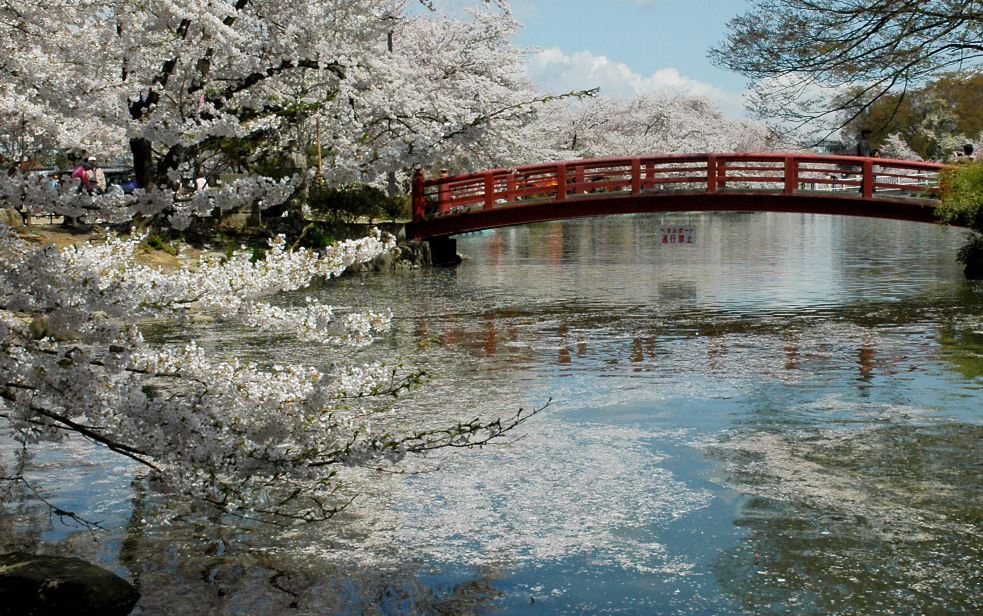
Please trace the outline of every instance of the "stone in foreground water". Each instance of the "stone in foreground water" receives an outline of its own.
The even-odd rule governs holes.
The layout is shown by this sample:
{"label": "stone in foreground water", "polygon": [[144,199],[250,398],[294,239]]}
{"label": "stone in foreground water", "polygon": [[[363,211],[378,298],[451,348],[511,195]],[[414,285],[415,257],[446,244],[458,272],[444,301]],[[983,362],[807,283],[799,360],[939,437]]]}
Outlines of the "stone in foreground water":
{"label": "stone in foreground water", "polygon": [[0,616],[14,615],[73,614],[80,616],[96,615],[105,616],[124,616],[130,612],[140,596],[133,586],[118,576],[99,567],[77,558],[30,554],[21,551],[0,555]]}

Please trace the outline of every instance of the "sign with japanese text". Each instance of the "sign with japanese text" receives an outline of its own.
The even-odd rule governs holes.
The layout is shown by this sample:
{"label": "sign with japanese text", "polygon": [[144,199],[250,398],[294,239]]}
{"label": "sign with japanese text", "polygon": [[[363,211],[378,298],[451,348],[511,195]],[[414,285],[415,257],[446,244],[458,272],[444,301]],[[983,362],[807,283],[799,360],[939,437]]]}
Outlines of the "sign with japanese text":
{"label": "sign with japanese text", "polygon": [[661,244],[693,244],[695,237],[695,229],[692,227],[686,227],[666,226],[660,228]]}

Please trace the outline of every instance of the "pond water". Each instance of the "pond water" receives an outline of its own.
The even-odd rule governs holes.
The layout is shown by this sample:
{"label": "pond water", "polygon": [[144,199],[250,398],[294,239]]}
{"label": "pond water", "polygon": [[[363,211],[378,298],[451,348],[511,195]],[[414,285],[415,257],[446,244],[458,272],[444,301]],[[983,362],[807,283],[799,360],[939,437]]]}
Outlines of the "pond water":
{"label": "pond water", "polygon": [[[398,411],[439,421],[502,415],[551,403],[504,445],[438,455],[412,464],[408,475],[363,472],[348,478],[362,496],[329,524],[288,532],[231,526],[185,514],[160,499],[134,469],[96,452],[71,449],[38,463],[60,506],[104,520],[109,533],[78,532],[54,522],[31,534],[22,523],[0,532],[0,540],[86,556],[139,583],[143,596],[135,614],[824,614],[979,613],[983,608],[983,284],[966,282],[954,257],[964,233],[911,223],[779,213],[608,217],[503,229],[459,238],[458,251],[467,257],[459,267],[344,277],[309,292],[340,306],[392,308],[393,331],[345,360],[385,360],[428,369],[430,383],[397,403]],[[216,350],[269,362],[291,360],[323,365],[340,360],[319,349],[250,332],[201,326],[196,332],[172,332],[171,339],[200,334]],[[29,520],[31,502],[18,514]]]}

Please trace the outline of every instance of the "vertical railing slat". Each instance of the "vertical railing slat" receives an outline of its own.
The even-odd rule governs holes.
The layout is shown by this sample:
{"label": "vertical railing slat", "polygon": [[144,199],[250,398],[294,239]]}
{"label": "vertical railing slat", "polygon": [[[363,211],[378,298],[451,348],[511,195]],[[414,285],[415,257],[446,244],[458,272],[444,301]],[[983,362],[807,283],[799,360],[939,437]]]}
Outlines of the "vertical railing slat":
{"label": "vertical railing slat", "polygon": [[558,163],[556,170],[556,187],[557,191],[556,198],[557,201],[566,201],[567,185],[567,172],[565,163]]}
{"label": "vertical railing slat", "polygon": [[786,156],[784,159],[784,194],[791,195],[795,193],[798,181],[798,160],[791,156]]}
{"label": "vertical railing slat", "polygon": [[[448,182],[444,182],[438,185],[438,212],[441,214],[445,214],[449,212],[450,208],[450,188]],[[449,177],[447,169],[440,169],[439,177],[442,181]]]}
{"label": "vertical railing slat", "polygon": [[873,160],[869,158],[863,161],[862,188],[862,195],[864,199],[871,199],[873,195]]}
{"label": "vertical railing slat", "polygon": [[484,175],[484,209],[491,209],[494,207],[495,191],[495,181],[494,174],[490,172],[486,172]]}
{"label": "vertical railing slat", "polygon": [[706,166],[707,172],[707,193],[714,194],[717,190],[717,159],[715,155],[708,155]]}
{"label": "vertical railing slat", "polygon": [[425,178],[421,167],[417,165],[413,173],[411,188],[412,218],[414,222],[421,221],[425,218]]}

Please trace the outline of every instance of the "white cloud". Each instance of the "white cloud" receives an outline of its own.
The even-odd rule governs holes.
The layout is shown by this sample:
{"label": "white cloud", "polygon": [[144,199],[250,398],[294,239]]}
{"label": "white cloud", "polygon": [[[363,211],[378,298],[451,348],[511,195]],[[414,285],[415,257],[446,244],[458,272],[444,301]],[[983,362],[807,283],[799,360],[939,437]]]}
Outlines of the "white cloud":
{"label": "white cloud", "polygon": [[630,98],[641,94],[655,92],[662,93],[671,92],[704,97],[714,102],[727,116],[744,116],[743,93],[734,93],[683,75],[675,68],[661,68],[647,77],[635,72],[626,64],[611,61],[607,57],[584,50],[568,54],[558,48],[554,47],[541,50],[531,55],[527,65],[527,74],[532,81],[545,90],[556,93],[600,87],[602,95],[614,98]]}

